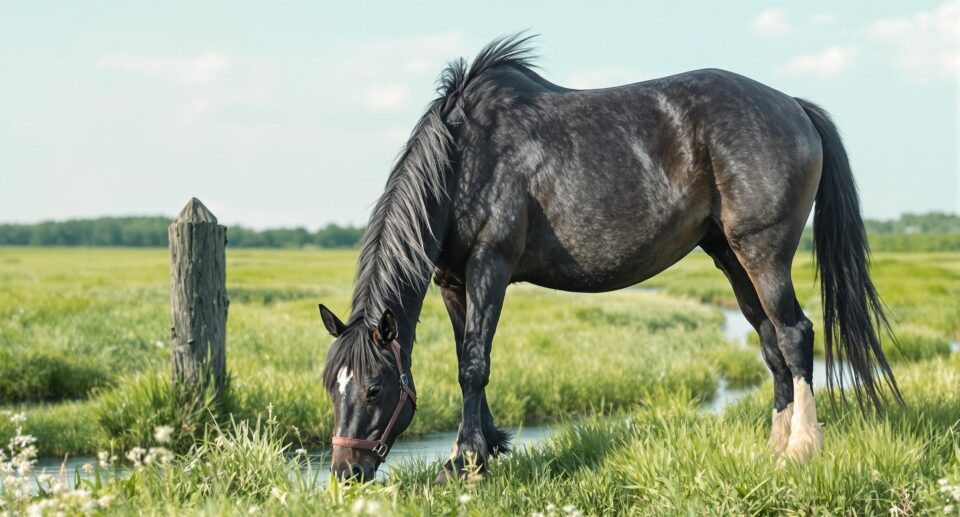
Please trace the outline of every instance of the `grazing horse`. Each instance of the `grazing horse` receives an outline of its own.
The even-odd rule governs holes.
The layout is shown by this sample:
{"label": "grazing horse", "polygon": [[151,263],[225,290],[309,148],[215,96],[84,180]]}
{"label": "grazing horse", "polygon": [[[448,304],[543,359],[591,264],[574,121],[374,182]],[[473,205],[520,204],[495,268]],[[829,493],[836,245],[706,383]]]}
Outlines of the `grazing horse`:
{"label": "grazing horse", "polygon": [[416,403],[411,361],[417,322],[431,277],[438,284],[453,327],[462,393],[462,419],[449,461],[438,476],[438,482],[466,474],[508,448],[509,434],[497,428],[484,390],[489,381],[491,347],[508,284],[521,281],[563,291],[602,292],[626,288],[658,274],[700,246],[730,280],[741,310],[760,336],[763,357],[775,381],[771,446],[777,454],[803,461],[824,446],[812,391],[814,329],[795,297],[790,267],[814,200],[814,235],[822,292],[828,386],[845,383],[836,362],[847,362],[860,407],[866,400],[879,408],[890,390],[898,400],[901,395],[881,349],[879,335],[889,328],[868,273],[868,248],[854,180],[837,130],[823,109],[731,72],[711,68],[613,88],[578,90],[553,85],[533,71],[527,37],[513,36],[491,42],[469,66],[462,59],[448,65],[439,78],[438,97],[430,103],[394,165],[362,240],[349,320],[345,323],[321,304],[323,325],[336,339],[329,352],[322,379],[334,406],[333,470],[338,476],[371,479],[395,439],[412,421]]}

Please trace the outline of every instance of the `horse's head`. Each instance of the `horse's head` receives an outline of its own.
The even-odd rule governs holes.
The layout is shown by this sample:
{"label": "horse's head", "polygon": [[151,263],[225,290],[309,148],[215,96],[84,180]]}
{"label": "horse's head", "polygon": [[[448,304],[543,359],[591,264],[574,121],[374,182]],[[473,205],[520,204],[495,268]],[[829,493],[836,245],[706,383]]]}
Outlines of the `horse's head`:
{"label": "horse's head", "polygon": [[402,366],[397,335],[397,322],[393,313],[386,309],[375,328],[369,328],[362,318],[354,318],[348,326],[324,306],[320,305],[322,320],[329,333],[336,338],[329,351],[323,374],[324,385],[331,399],[334,411],[332,470],[335,475],[343,479],[355,478],[370,481],[395,440],[411,423],[415,409],[415,400],[410,373]]}

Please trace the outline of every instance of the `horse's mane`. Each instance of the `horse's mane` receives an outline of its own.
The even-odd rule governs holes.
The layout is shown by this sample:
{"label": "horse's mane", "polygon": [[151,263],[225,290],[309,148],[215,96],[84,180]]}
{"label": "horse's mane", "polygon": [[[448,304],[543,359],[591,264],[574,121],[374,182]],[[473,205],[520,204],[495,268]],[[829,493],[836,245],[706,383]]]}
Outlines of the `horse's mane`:
{"label": "horse's mane", "polygon": [[494,40],[481,51],[470,66],[461,58],[448,64],[441,72],[438,82],[438,97],[431,101],[392,168],[383,194],[376,204],[362,241],[352,302],[353,318],[363,317],[368,325],[375,325],[389,299],[399,304],[403,284],[418,286],[427,284],[434,267],[425,250],[426,239],[436,239],[429,220],[429,207],[432,201],[446,195],[445,187],[447,176],[455,151],[450,129],[463,121],[475,95],[483,84],[485,72],[505,65],[525,70],[531,67],[531,50],[527,44],[531,36],[514,35]]}
{"label": "horse's mane", "polygon": [[383,354],[370,336],[369,329],[374,328],[390,301],[401,304],[404,285],[425,289],[435,266],[426,252],[426,239],[437,239],[430,222],[429,205],[447,195],[446,182],[455,150],[451,129],[464,121],[471,106],[489,101],[490,88],[484,88],[491,69],[511,67],[528,73],[532,67],[532,49],[527,45],[532,37],[517,34],[499,38],[484,47],[470,65],[462,57],[449,63],[439,75],[436,99],[430,102],[392,168],[383,194],[376,203],[362,241],[351,306],[351,315],[345,334],[356,334],[356,339],[341,339],[328,353],[322,381],[328,390],[335,388],[338,369],[345,366],[356,372],[367,375],[390,364],[389,354]]}

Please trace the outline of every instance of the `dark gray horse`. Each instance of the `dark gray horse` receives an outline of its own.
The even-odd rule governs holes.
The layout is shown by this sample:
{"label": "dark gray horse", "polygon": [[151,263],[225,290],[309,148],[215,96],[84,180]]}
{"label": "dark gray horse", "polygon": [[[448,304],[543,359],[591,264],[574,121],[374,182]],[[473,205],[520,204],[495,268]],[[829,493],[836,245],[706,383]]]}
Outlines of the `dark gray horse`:
{"label": "dark gray horse", "polygon": [[720,70],[701,70],[614,88],[575,91],[552,84],[533,72],[526,38],[512,36],[490,43],[468,67],[462,59],[450,65],[441,74],[439,93],[420,120],[393,169],[363,239],[349,320],[346,324],[321,305],[325,326],[336,339],[328,355],[323,378],[335,408],[333,469],[339,476],[371,478],[392,444],[414,417],[415,399],[410,368],[417,323],[431,275],[439,286],[453,325],[463,400],[462,419],[451,457],[437,481],[444,480],[507,450],[509,435],[495,426],[485,393],[490,373],[490,350],[508,284],[522,281],[564,291],[595,292],[618,290],[655,276],[700,245],[729,279],[743,313],[760,335],[763,356],[774,378],[774,423],[770,443],[776,452],[802,461],[823,446],[812,393],[813,329],[795,298],[790,266],[815,199],[814,231],[824,310],[828,384],[845,382],[834,371],[837,360],[847,362],[859,403],[866,399],[879,407],[888,389],[899,399],[898,388],[879,344],[879,329],[889,330],[867,270],[868,251],[855,185],[838,132],[823,109],[736,74]]}

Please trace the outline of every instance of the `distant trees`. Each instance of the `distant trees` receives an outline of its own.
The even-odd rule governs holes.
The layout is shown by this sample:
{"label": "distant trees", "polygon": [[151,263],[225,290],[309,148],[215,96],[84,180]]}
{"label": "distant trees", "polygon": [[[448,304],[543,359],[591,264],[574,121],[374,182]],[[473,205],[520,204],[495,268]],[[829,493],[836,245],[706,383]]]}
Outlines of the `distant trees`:
{"label": "distant trees", "polygon": [[[102,218],[30,224],[0,224],[0,245],[39,246],[107,246],[130,247],[167,247],[167,228],[172,220],[165,217],[106,217]],[[254,230],[238,226],[228,228],[229,246],[234,247],[292,248],[312,247],[331,248],[356,247],[363,233],[363,228],[331,224],[312,233],[304,228],[286,229]]]}
{"label": "distant trees", "polygon": [[[865,220],[865,226],[867,230],[871,249],[875,251],[891,251],[895,252],[918,251],[934,252],[939,251],[960,251],[960,216],[938,212],[932,212],[925,214],[904,214],[899,219],[885,221]],[[806,228],[800,242],[800,250],[808,251],[812,249],[813,237],[811,229]]]}
{"label": "distant trees", "polygon": [[[107,217],[103,218],[31,224],[0,224],[0,245],[41,246],[96,246],[167,247],[167,228],[172,219],[164,217]],[[885,221],[865,220],[872,249],[876,251],[960,251],[960,215],[933,212],[925,214],[906,214],[895,220]],[[266,248],[348,248],[358,246],[363,234],[364,228],[330,224],[314,232],[304,228],[255,230],[238,226],[229,227],[228,233],[229,247]],[[812,232],[808,227],[801,238],[800,250],[812,250]]]}

